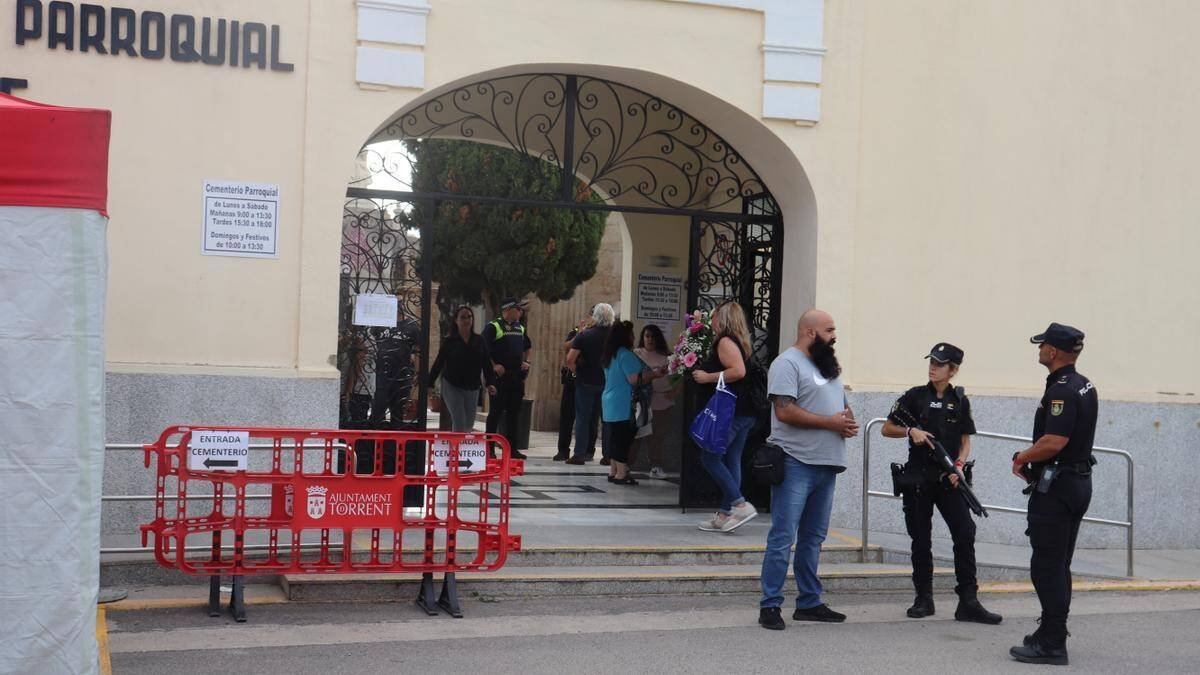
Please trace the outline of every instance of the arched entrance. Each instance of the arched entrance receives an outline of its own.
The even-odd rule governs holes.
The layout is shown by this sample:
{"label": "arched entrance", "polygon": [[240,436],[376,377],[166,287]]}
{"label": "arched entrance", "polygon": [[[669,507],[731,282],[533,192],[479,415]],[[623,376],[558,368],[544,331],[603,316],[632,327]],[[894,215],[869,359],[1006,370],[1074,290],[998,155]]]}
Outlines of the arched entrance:
{"label": "arched entrance", "polygon": [[[721,136],[687,112],[657,96],[619,82],[581,74],[537,72],[483,78],[438,92],[390,118],[361,148],[357,174],[347,189],[343,223],[339,365],[343,373],[342,424],[348,427],[424,428],[426,423],[427,379],[436,276],[432,254],[439,231],[436,214],[461,205],[495,205],[518,209],[552,209],[584,214],[614,212],[684,218],[689,223],[686,308],[709,308],[726,299],[735,298],[747,309],[757,357],[768,362],[778,351],[782,285],[783,217],[777,202],[755,170]],[[526,179],[511,182],[503,195],[464,191],[452,181],[428,181],[417,161],[419,144],[432,141],[476,142],[514,152],[523,160]],[[395,296],[399,318],[395,326],[368,328],[354,317],[354,298],[362,293]],[[710,502],[715,494],[705,475],[684,470],[680,504],[688,506]]]}

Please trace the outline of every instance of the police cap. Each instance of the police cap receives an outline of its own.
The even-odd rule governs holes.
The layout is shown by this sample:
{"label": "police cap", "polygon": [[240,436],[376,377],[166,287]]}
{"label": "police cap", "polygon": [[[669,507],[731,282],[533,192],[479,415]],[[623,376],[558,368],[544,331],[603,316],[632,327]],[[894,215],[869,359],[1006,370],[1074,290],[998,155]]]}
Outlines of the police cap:
{"label": "police cap", "polygon": [[1045,331],[1030,338],[1030,342],[1034,344],[1046,343],[1056,348],[1071,352],[1081,352],[1084,345],[1084,333],[1071,326],[1052,322]]}
{"label": "police cap", "polygon": [[501,311],[513,308],[520,308],[525,306],[524,302],[514,297],[509,297],[501,301],[500,307]]}
{"label": "police cap", "polygon": [[942,364],[947,363],[952,363],[960,366],[963,360],[964,352],[959,348],[949,343],[941,342],[934,345],[931,349],[930,353],[925,357]]}

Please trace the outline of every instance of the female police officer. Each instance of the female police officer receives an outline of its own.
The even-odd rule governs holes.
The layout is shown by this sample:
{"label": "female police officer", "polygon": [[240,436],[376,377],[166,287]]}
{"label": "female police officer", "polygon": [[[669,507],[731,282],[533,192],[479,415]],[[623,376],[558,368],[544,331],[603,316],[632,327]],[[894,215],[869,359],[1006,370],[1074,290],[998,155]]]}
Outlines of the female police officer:
{"label": "female police officer", "polygon": [[931,530],[933,507],[938,507],[951,533],[959,603],[955,613],[955,620],[999,624],[1003,617],[985,609],[978,601],[974,545],[975,527],[966,502],[956,490],[958,477],[954,475],[943,476],[929,453],[933,450],[932,437],[939,441],[959,468],[963,467],[970,453],[970,436],[976,432],[971,415],[970,404],[961,387],[950,387],[950,380],[956,374],[963,359],[962,350],[948,343],[937,343],[929,354],[928,384],[907,390],[895,403],[882,430],[883,436],[909,439],[909,458],[903,469],[903,507],[907,531],[912,539],[911,555],[916,599],[907,612],[908,617],[917,618],[933,615]]}

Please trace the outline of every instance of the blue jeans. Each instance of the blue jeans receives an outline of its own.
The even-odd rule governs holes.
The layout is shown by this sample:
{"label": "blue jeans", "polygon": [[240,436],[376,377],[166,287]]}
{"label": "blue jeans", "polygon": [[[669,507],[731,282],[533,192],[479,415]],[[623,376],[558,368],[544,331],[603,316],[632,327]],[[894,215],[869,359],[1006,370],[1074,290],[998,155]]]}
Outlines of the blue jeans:
{"label": "blue jeans", "polygon": [[730,439],[725,454],[721,455],[703,450],[700,451],[700,462],[713,479],[723,494],[720,509],[724,514],[729,514],[732,506],[745,500],[740,491],[742,475],[742,456],[748,434],[756,422],[756,418],[751,416],[740,416],[734,418],[730,426]]}
{"label": "blue jeans", "polygon": [[585,457],[594,444],[597,429],[592,425],[599,425],[599,417],[603,385],[594,385],[584,384],[576,380],[575,385],[575,446],[574,457]]}
{"label": "blue jeans", "polygon": [[768,535],[761,575],[763,595],[759,605],[764,608],[779,607],[783,604],[783,588],[786,581],[789,555],[795,543],[794,574],[798,589],[795,608],[803,610],[813,608],[821,604],[822,586],[817,574],[821,544],[826,538],[832,505],[837,467],[803,464],[789,455],[785,459],[783,482],[771,488],[771,527]]}

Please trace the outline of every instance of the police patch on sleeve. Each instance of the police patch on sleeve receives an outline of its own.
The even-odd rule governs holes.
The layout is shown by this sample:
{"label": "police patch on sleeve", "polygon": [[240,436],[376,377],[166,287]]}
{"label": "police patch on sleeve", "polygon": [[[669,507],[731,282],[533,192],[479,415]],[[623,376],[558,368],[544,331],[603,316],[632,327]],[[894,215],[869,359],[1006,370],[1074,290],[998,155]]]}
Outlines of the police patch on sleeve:
{"label": "police patch on sleeve", "polygon": [[1059,416],[1063,412],[1064,404],[1064,400],[1052,400],[1050,408],[1050,414],[1053,416]]}

